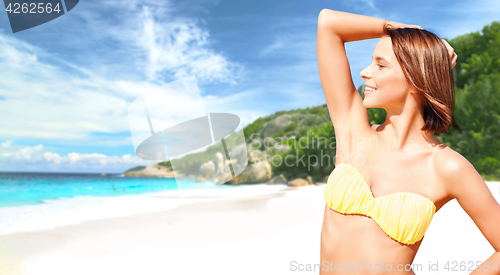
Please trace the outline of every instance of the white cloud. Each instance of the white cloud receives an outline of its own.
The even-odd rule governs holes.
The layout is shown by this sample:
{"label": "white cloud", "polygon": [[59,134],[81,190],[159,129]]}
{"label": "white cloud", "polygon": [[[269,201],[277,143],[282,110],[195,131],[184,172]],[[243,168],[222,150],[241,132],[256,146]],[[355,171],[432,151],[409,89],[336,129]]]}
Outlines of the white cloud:
{"label": "white cloud", "polygon": [[52,171],[74,171],[78,170],[93,171],[105,171],[122,172],[135,166],[142,165],[146,166],[155,163],[156,161],[143,160],[129,154],[125,154],[121,156],[108,156],[104,154],[94,153],[86,154],[74,153],[68,153],[65,157],[53,152],[47,151],[43,145],[40,144],[35,146],[18,146],[12,145],[7,150],[3,150],[0,154],[0,167],[4,170],[17,170],[21,167],[25,170]]}
{"label": "white cloud", "polygon": [[219,82],[235,84],[242,79],[245,70],[243,66],[230,60],[221,53],[216,52],[211,46],[209,31],[202,28],[200,21],[195,18],[177,17],[172,10],[163,11],[143,5],[136,5],[132,12],[127,13],[126,21],[120,21],[120,25],[108,26],[110,32],[115,38],[129,46],[127,49],[138,66],[142,67],[148,81],[160,81],[167,76],[172,76],[179,78],[194,74],[203,83]]}
{"label": "white cloud", "polygon": [[[80,4],[78,12],[68,19],[72,22],[83,21],[90,31],[75,36],[76,44],[80,43],[81,36],[88,36],[89,40],[102,41],[116,39],[120,42],[120,50],[124,50],[131,60],[114,60],[126,66],[133,66],[144,72],[144,79],[130,79],[128,74],[111,71],[104,74],[91,63],[73,63],[62,59],[57,55],[9,35],[0,33],[0,66],[2,70],[0,77],[0,94],[5,100],[0,100],[0,138],[38,138],[58,140],[91,140],[106,143],[100,138],[90,136],[92,132],[116,133],[129,131],[127,112],[129,104],[143,92],[158,86],[167,75],[176,78],[195,74],[199,83],[223,82],[234,84],[241,78],[245,68],[211,49],[208,31],[201,28],[199,22],[193,19],[175,17],[168,1],[146,3],[137,1],[104,1],[97,3]],[[115,20],[105,19],[101,13],[114,9],[124,14]],[[115,142],[132,144],[128,136],[121,141],[115,138]],[[98,59],[95,53],[89,53],[89,59]],[[155,9],[148,9],[143,4],[153,5]],[[97,4],[101,5],[99,9],[90,11]],[[113,53],[114,49],[108,48],[108,52]],[[113,65],[104,63],[102,66]]]}
{"label": "white cloud", "polygon": [[0,144],[2,147],[9,147],[12,143],[12,141],[11,140],[7,140],[6,142]]}
{"label": "white cloud", "polygon": [[280,35],[276,37],[274,42],[270,45],[265,48],[261,51],[261,55],[267,55],[274,52],[278,51],[283,48],[290,42],[290,38],[282,35]]}

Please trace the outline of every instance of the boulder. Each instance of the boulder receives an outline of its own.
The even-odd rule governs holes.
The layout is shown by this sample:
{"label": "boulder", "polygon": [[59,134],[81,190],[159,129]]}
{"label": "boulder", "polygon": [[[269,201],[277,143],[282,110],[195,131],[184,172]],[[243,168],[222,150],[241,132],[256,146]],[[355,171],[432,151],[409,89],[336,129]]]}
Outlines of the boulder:
{"label": "boulder", "polygon": [[233,168],[235,172],[243,170],[248,164],[248,157],[247,148],[246,144],[243,143],[232,148],[229,154],[229,156],[230,160],[226,160],[229,162],[226,168],[227,168],[229,173],[230,173],[229,167],[229,163],[230,163]]}
{"label": "boulder", "polygon": [[301,186],[305,186],[309,185],[309,182],[306,180],[302,178],[297,178],[293,180],[288,182],[287,185],[290,186],[294,187]]}
{"label": "boulder", "polygon": [[287,179],[285,178],[283,174],[279,174],[281,175],[275,176],[267,183],[272,184],[280,184],[287,183]]}
{"label": "boulder", "polygon": [[217,152],[212,159],[213,164],[214,162],[215,170],[215,177],[218,177],[222,176],[225,172],[225,163],[224,161],[225,157],[223,157],[222,153],[218,152]]}
{"label": "boulder", "polygon": [[263,142],[264,148],[268,149],[272,148],[276,145],[277,141],[271,137],[267,137],[265,138],[264,138]]}
{"label": "boulder", "polygon": [[267,137],[272,137],[272,136],[285,130],[286,127],[290,125],[293,121],[293,117],[290,115],[282,115],[262,126],[262,128],[258,130],[264,138]]}
{"label": "boulder", "polygon": [[253,183],[266,182],[270,180],[272,176],[271,166],[270,166],[269,162],[264,160],[265,161],[260,161],[249,164],[242,173],[237,176],[232,180],[231,180],[230,184],[236,184]]}
{"label": "boulder", "polygon": [[203,177],[208,178],[214,178],[216,173],[215,172],[215,164],[212,162],[214,161],[209,161],[209,162],[202,164],[200,168],[200,171]]}

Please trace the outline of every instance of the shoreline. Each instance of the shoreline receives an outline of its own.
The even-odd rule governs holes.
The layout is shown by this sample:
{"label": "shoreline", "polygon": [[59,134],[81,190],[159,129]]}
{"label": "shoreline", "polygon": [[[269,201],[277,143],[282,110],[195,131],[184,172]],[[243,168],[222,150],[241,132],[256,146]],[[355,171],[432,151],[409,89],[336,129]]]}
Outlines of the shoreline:
{"label": "shoreline", "polygon": [[[66,274],[202,274],[216,272],[220,274],[298,274],[292,269],[292,262],[299,264],[314,264],[319,261],[320,239],[325,204],[323,196],[324,186],[288,187],[284,185],[264,185],[254,190],[246,190],[229,197],[196,200],[167,210],[88,221],[49,229],[0,235],[0,274],[49,275]],[[494,251],[473,222],[461,208],[456,200],[452,200],[436,213],[413,263],[422,265],[423,270],[414,270],[418,274],[470,274],[468,271],[447,271],[443,269],[447,261],[482,261],[489,257]],[[488,185],[496,200],[500,200],[500,182],[492,182]],[[148,199],[163,202],[172,200],[172,196],[164,194]],[[439,272],[429,271],[429,265],[438,263]],[[299,274],[319,274],[317,270],[299,272]]]}
{"label": "shoreline", "polygon": [[138,214],[164,211],[188,204],[193,204],[215,200],[275,193],[288,186],[281,184],[255,184],[249,185],[210,187],[150,192],[139,194],[126,194],[118,196],[77,196],[70,198],[63,198],[52,200],[45,200],[44,203],[19,206],[0,207],[0,236],[22,232],[28,232],[55,228],[61,226],[77,224],[87,221],[129,216]]}
{"label": "shoreline", "polygon": [[[280,235],[282,230],[294,228],[294,224],[309,220],[314,229],[314,221],[322,220],[322,212],[317,210],[318,205],[323,210],[322,193],[324,186],[313,186],[296,188],[283,186],[273,193],[236,197],[181,205],[176,208],[159,212],[144,213],[130,216],[88,221],[79,224],[63,226],[51,229],[0,235],[0,269],[7,274],[104,274],[112,273],[131,274],[164,274],[175,271],[171,274],[193,274],[178,272],[184,268],[175,264],[181,260],[196,259],[201,260],[211,254],[207,251],[201,254],[188,248],[197,247],[202,250],[212,245],[217,247],[245,245],[255,246],[260,241],[273,239]],[[155,266],[154,270],[142,271],[136,269],[148,262],[150,266]],[[165,255],[177,260],[164,267]],[[308,202],[317,200],[316,209]],[[127,261],[123,262],[117,258],[132,257]],[[287,212],[291,202],[293,211]],[[106,262],[101,262],[99,258],[106,258]],[[136,253],[141,248],[145,250],[141,253]],[[221,254],[228,251],[218,249]],[[150,259],[158,259],[153,264]],[[40,273],[45,268],[48,273]],[[65,267],[64,262],[72,264]],[[318,239],[313,235],[311,240]],[[264,249],[265,244],[260,242]],[[113,271],[109,270],[113,266]]]}

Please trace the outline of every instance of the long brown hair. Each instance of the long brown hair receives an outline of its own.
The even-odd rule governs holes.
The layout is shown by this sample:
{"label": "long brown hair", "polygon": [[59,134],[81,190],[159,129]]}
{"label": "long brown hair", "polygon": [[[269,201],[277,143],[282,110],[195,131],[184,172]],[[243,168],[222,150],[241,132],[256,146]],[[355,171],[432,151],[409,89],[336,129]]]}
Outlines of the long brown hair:
{"label": "long brown hair", "polygon": [[422,100],[423,116],[425,123],[421,130],[426,131],[433,132],[437,135],[444,131],[450,134],[449,127],[452,126],[462,133],[453,116],[455,101],[455,97],[453,76],[451,64],[451,59],[448,54],[446,46],[437,35],[426,30],[415,28],[395,28],[391,25],[387,23],[384,27],[384,33],[391,37],[393,51],[402,69],[408,84],[417,91]]}

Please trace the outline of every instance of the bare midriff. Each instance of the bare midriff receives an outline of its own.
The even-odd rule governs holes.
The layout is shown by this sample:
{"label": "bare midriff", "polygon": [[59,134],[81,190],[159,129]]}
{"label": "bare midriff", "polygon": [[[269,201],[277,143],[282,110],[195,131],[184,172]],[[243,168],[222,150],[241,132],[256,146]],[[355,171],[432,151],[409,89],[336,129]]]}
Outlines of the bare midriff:
{"label": "bare midriff", "polygon": [[418,274],[418,268],[415,268],[411,265],[422,240],[412,245],[407,245],[397,242],[386,234],[376,223],[372,218],[361,215],[341,214],[325,206],[324,220],[321,235],[320,266],[320,275],[335,274],[402,274],[413,275],[414,271]]}

